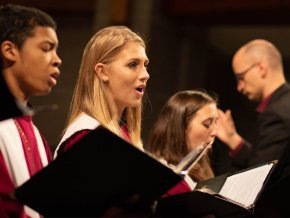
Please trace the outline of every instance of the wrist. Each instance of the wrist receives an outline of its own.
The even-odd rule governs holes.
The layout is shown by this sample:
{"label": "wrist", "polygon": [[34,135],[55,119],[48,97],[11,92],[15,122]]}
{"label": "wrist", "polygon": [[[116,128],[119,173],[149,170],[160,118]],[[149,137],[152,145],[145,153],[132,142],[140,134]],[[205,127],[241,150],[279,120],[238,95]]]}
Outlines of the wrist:
{"label": "wrist", "polygon": [[231,150],[235,150],[239,144],[243,141],[242,137],[237,133],[235,133],[229,138],[227,143],[229,147]]}

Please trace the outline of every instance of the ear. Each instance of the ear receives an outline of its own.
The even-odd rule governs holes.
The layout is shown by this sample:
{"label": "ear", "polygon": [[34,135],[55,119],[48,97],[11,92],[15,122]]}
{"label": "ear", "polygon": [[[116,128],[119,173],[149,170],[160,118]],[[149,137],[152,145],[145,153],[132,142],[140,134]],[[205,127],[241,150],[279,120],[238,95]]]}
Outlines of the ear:
{"label": "ear", "polygon": [[99,63],[95,65],[94,69],[97,75],[101,81],[106,82],[110,79],[109,78],[107,74],[107,72],[105,68],[105,65],[101,63]]}
{"label": "ear", "polygon": [[259,71],[262,78],[265,78],[267,76],[269,67],[268,66],[265,62],[262,61],[258,63],[258,68],[259,66],[260,71]]}
{"label": "ear", "polygon": [[13,63],[16,59],[16,56],[18,49],[15,45],[15,44],[10,41],[7,40],[5,41],[1,44],[1,53],[4,60],[13,61]]}

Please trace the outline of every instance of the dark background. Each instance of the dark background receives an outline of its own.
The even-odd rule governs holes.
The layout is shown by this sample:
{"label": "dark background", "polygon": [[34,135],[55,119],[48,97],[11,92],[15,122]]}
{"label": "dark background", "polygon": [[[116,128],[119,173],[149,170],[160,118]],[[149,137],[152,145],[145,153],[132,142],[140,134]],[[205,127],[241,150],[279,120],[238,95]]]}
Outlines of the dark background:
{"label": "dark background", "polygon": [[139,0],[73,0],[69,1],[51,0],[0,0],[0,3],[16,3],[40,8],[53,16],[58,24],[58,34],[60,43],[59,54],[63,61],[61,68],[61,75],[58,84],[48,96],[32,98],[33,106],[42,105],[58,104],[58,109],[54,111],[43,111],[36,114],[34,120],[37,125],[50,144],[53,152],[59,142],[66,120],[73,91],[77,76],[83,50],[90,37],[99,29],[105,26],[119,24],[126,25],[141,34],[147,42],[147,54],[150,60],[149,71],[151,77],[148,83],[147,90],[148,99],[143,116],[143,138],[145,142],[149,131],[158,115],[163,104],[175,92],[186,89],[204,88],[210,92],[218,93],[221,109],[231,108],[236,122],[237,128],[242,135],[251,140],[255,134],[255,103],[252,103],[236,92],[236,83],[231,68],[231,58],[235,51],[244,43],[255,38],[263,38],[272,41],[280,50],[284,58],[286,77],[289,78],[290,50],[289,46],[290,34],[290,1],[266,0]]}

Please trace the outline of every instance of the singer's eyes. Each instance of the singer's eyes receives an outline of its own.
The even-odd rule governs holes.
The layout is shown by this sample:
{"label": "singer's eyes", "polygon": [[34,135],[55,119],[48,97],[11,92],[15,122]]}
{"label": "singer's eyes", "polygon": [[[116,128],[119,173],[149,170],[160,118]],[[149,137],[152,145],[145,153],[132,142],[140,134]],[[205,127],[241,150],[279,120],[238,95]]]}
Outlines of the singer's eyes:
{"label": "singer's eyes", "polygon": [[210,118],[206,119],[205,121],[203,121],[202,125],[203,123],[204,127],[208,129],[214,127],[212,126],[217,125],[218,119],[219,118]]}
{"label": "singer's eyes", "polygon": [[203,124],[207,129],[210,128],[214,121],[211,117],[210,119],[205,120],[203,123]]}

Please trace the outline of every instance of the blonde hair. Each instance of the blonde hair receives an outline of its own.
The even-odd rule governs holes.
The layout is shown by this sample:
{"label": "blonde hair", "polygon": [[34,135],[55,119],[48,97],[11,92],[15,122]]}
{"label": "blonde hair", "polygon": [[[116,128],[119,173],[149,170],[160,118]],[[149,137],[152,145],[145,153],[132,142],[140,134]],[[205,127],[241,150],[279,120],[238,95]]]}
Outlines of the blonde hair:
{"label": "blonde hair", "polygon": [[[82,59],[78,77],[71,104],[67,127],[82,113],[84,113],[98,120],[103,125],[118,135],[122,137],[122,135],[119,124],[119,119],[116,114],[113,114],[110,99],[108,96],[108,90],[106,87],[97,75],[94,68],[97,63],[110,64],[128,42],[136,42],[145,48],[144,40],[136,33],[124,26],[110,26],[100,30],[90,39],[85,48]],[[142,147],[141,134],[141,121],[142,105],[132,108],[125,108],[122,119],[124,119],[127,125],[132,144],[138,147]]]}

